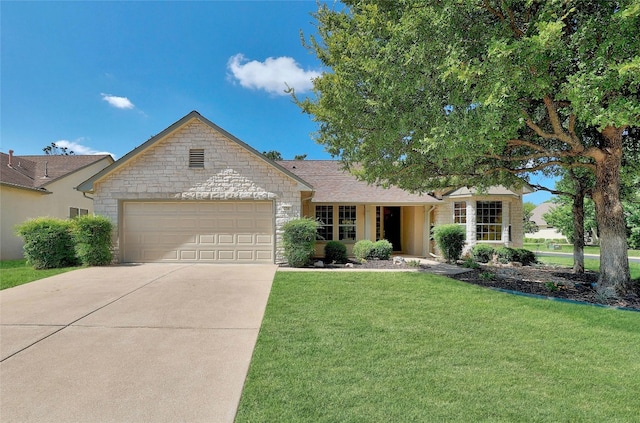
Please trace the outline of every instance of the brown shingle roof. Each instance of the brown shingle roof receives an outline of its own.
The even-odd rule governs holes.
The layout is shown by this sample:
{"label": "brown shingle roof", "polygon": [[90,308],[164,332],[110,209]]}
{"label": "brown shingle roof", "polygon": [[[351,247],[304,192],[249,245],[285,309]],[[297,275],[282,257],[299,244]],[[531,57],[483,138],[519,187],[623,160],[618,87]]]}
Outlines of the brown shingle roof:
{"label": "brown shingle roof", "polygon": [[427,194],[419,195],[410,193],[396,187],[385,188],[369,184],[359,180],[354,176],[342,169],[339,161],[329,160],[291,160],[287,161],[278,161],[277,163],[306,181],[314,187],[315,191],[312,201],[319,203],[353,203],[386,204],[411,204],[437,203],[441,201]]}
{"label": "brown shingle roof", "polygon": [[18,156],[14,155],[12,161],[12,166],[9,166],[9,155],[0,152],[0,182],[24,188],[35,189],[44,189],[44,186],[60,178],[106,158],[111,157],[110,155],[36,155]]}

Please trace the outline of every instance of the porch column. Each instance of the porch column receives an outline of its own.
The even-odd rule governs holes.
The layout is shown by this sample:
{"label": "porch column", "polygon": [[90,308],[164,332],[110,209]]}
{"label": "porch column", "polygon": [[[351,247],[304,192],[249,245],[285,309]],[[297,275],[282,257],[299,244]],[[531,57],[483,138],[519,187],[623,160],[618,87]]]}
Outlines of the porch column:
{"label": "porch column", "polygon": [[466,226],[466,240],[465,251],[468,251],[476,245],[477,239],[476,225],[477,223],[477,212],[476,201],[468,200],[466,208],[467,221]]}
{"label": "porch column", "polygon": [[502,240],[505,246],[510,246],[511,242],[509,239],[509,228],[511,220],[510,217],[510,203],[507,201],[503,201],[502,204]]}

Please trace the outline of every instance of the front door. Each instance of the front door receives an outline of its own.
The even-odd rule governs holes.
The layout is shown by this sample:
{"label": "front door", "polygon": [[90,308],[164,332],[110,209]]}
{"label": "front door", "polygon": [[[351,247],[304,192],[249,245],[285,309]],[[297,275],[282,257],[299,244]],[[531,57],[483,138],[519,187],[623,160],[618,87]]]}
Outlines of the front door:
{"label": "front door", "polygon": [[391,242],[394,251],[402,251],[401,236],[401,207],[384,207],[384,218],[383,222],[384,234],[383,238]]}

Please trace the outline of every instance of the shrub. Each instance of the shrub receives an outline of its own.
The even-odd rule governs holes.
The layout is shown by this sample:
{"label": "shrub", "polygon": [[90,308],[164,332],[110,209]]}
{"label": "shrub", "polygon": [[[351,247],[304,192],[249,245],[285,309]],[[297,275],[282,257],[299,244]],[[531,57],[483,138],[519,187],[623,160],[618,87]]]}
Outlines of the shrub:
{"label": "shrub", "polygon": [[28,263],[36,269],[57,268],[72,266],[76,265],[78,262],[75,255],[74,246],[74,241],[71,232],[71,222],[66,220],[46,217],[41,217],[26,221],[16,227],[16,233],[24,239],[24,245],[23,249]]}
{"label": "shrub", "polygon": [[315,245],[318,222],[309,218],[302,218],[289,221],[283,225],[283,238],[284,254],[290,266],[295,267],[303,267],[309,263],[315,253]]}
{"label": "shrub", "polygon": [[492,246],[485,244],[476,244],[471,251],[471,255],[474,260],[478,262],[485,263],[489,262],[493,259],[494,249]]}
{"label": "shrub", "polygon": [[495,250],[495,255],[496,253],[499,262],[504,264],[516,261],[518,261],[518,253],[515,249],[508,247],[500,247]]}
{"label": "shrub", "polygon": [[454,224],[449,224],[447,225],[441,225],[433,227],[433,234],[436,242],[445,259],[450,262],[454,262],[460,258],[464,247],[466,235],[464,226]]}
{"label": "shrub", "polygon": [[361,240],[356,242],[353,248],[353,253],[357,260],[363,261],[370,257],[374,247],[374,242],[367,240]]}
{"label": "shrub", "polygon": [[347,263],[347,250],[346,246],[342,243],[338,241],[328,241],[324,248],[325,258],[326,263],[334,263],[332,262],[341,263]]}
{"label": "shrub", "polygon": [[392,243],[385,239],[382,239],[377,241],[373,244],[373,248],[371,252],[371,258],[376,258],[382,260],[389,260],[393,249]]}
{"label": "shrub", "polygon": [[86,215],[72,219],[71,229],[75,243],[75,251],[77,257],[83,265],[94,266],[109,265],[112,259],[111,244],[111,238],[113,226],[111,222],[108,218],[101,216],[93,216]]}
{"label": "shrub", "polygon": [[535,253],[532,252],[528,250],[519,248],[520,249],[516,249],[516,257],[518,258],[515,260],[521,263],[525,266],[527,266],[537,262],[536,258]]}
{"label": "shrub", "polygon": [[462,267],[472,269],[480,269],[481,267],[480,265],[471,258],[467,258],[462,265]]}

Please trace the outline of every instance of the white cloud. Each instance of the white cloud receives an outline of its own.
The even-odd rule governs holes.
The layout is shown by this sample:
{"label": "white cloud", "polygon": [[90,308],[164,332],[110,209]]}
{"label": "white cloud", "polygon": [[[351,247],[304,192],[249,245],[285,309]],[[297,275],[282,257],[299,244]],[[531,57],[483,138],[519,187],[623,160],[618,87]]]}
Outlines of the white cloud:
{"label": "white cloud", "polygon": [[96,150],[90,147],[81,144],[77,141],[83,141],[81,139],[76,141],[60,140],[54,142],[60,148],[66,147],[69,151],[73,151],[75,155],[96,155],[111,154],[115,159],[115,155],[109,152]]}
{"label": "white cloud", "polygon": [[302,69],[298,63],[292,58],[288,57],[267,58],[264,62],[254,61],[249,61],[241,54],[236,54],[229,59],[227,65],[232,74],[233,78],[239,82],[241,86],[251,89],[263,90],[275,95],[288,95],[285,91],[288,86],[295,89],[297,93],[302,93],[308,91],[313,87],[312,79],[320,76],[321,72]]}
{"label": "white cloud", "polygon": [[136,106],[126,97],[121,97],[108,94],[101,93],[103,100],[107,102],[112,106],[121,109],[132,109]]}

